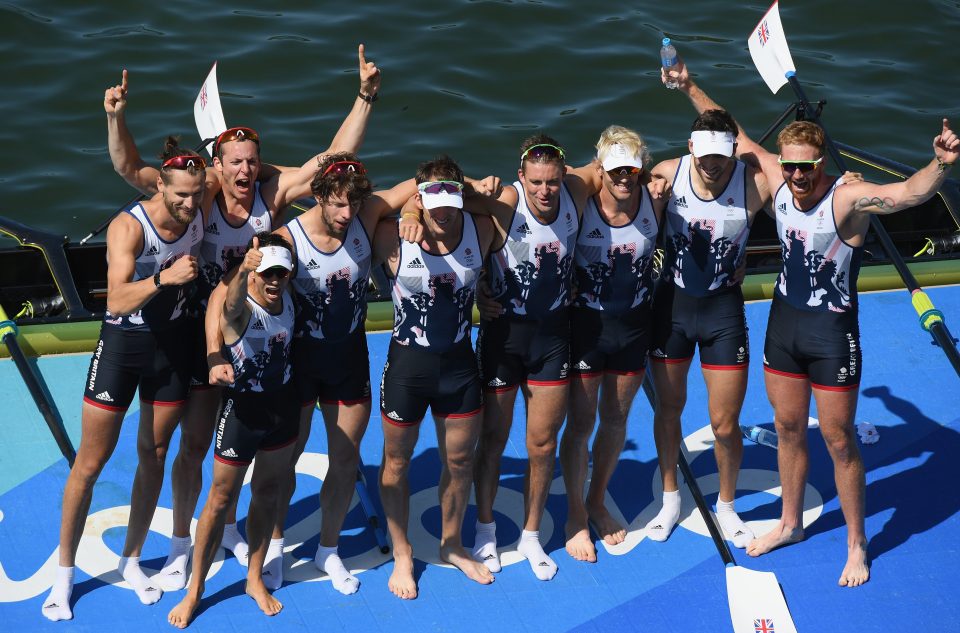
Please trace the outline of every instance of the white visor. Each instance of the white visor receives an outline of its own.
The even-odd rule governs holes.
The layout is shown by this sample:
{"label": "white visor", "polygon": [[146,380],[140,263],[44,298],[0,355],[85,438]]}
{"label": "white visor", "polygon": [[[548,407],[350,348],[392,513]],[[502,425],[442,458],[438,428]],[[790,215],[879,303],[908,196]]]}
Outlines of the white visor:
{"label": "white visor", "polygon": [[733,149],[736,139],[735,135],[729,132],[724,132],[700,130],[691,132],[692,152],[695,157],[700,158],[707,155],[717,154],[729,157],[733,155]]}
{"label": "white visor", "polygon": [[605,171],[609,171],[621,167],[635,167],[642,168],[643,164],[641,156],[628,151],[624,145],[618,143],[609,147],[605,155],[601,158],[602,166]]}
{"label": "white visor", "polygon": [[267,246],[259,249],[262,254],[262,259],[261,263],[255,271],[259,273],[274,267],[281,267],[289,271],[293,268],[291,253],[287,248],[280,246]]}
{"label": "white visor", "polygon": [[420,193],[423,206],[428,210],[440,207],[451,207],[463,209],[463,201],[462,192],[451,193],[443,191],[442,192],[433,194],[424,192]]}

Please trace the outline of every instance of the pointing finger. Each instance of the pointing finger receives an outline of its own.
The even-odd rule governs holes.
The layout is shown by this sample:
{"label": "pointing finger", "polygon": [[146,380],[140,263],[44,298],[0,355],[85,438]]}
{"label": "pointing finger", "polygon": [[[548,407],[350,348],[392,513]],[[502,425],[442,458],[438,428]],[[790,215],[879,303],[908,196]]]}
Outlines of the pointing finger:
{"label": "pointing finger", "polygon": [[122,80],[121,84],[120,89],[125,96],[128,89],[128,73],[127,69],[122,69]]}
{"label": "pointing finger", "polygon": [[364,44],[360,43],[358,47],[359,64],[362,69],[366,66],[365,51]]}

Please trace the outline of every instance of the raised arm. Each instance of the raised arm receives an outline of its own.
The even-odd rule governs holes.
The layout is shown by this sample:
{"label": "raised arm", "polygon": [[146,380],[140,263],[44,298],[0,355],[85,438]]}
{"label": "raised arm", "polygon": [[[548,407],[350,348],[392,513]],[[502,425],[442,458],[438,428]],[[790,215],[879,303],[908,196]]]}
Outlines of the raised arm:
{"label": "raised arm", "polygon": [[157,191],[156,181],[160,170],[147,164],[140,155],[125,121],[125,109],[127,104],[128,82],[128,72],[125,68],[122,72],[122,79],[120,84],[107,88],[104,95],[104,107],[107,117],[108,145],[109,154],[115,170],[127,183],[147,195],[154,195]]}
{"label": "raised arm", "polygon": [[249,320],[250,310],[247,304],[248,280],[249,274],[258,268],[262,260],[262,254],[259,248],[259,239],[254,236],[252,247],[248,249],[243,260],[237,269],[235,274],[228,284],[223,302],[223,308],[220,319],[220,324],[224,340],[229,339],[235,341],[239,339]]}
{"label": "raised arm", "polygon": [[354,100],[352,108],[336,133],[329,147],[324,151],[307,159],[300,168],[288,169],[279,169],[275,179],[268,181],[262,190],[268,200],[273,199],[276,209],[282,209],[298,199],[311,195],[310,185],[324,154],[346,151],[356,153],[362,144],[373,106],[380,88],[380,71],[374,62],[365,60],[364,45],[360,44],[358,49],[360,80],[360,90]]}
{"label": "raised arm", "polygon": [[[125,316],[135,313],[160,292],[153,277],[134,281],[136,254],[143,248],[143,234],[139,223],[128,214],[122,213],[110,224],[107,234],[108,283],[107,300],[107,309],[113,316]],[[174,262],[172,266],[160,272],[160,283],[164,286],[184,285],[196,278],[198,270],[196,257],[185,255]]]}
{"label": "raised arm", "polygon": [[952,166],[960,155],[960,140],[950,126],[948,119],[943,118],[941,132],[933,139],[934,158],[924,167],[916,172],[905,181],[884,185],[862,182],[847,184],[837,190],[837,203],[843,208],[849,208],[854,214],[889,214],[921,204],[930,198],[942,185]]}

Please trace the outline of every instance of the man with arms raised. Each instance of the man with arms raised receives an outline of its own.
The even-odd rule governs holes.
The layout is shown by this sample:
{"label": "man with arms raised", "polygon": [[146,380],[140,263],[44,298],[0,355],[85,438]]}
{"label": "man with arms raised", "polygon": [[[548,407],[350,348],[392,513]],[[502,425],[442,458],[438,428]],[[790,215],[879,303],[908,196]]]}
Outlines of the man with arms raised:
{"label": "man with arms raised", "polygon": [[94,485],[116,446],[126,411],[139,387],[141,406],[137,444],[138,466],[132,487],[128,527],[118,571],[144,604],[154,604],[164,593],[139,569],[140,554],[154,513],[162,483],[167,433],[179,420],[189,387],[191,357],[182,342],[189,337],[191,324],[184,311],[187,287],[197,276],[197,258],[203,233],[199,210],[204,193],[204,159],[195,153],[178,148],[174,139],[168,139],[157,176],[157,195],[116,216],[107,232],[108,281],[107,310],[87,377],[81,420],[81,443],[64,490],[60,536],[59,565],[51,592],[43,603],[42,614],[53,621],[73,618],[70,604],[76,554],[91,503]]}
{"label": "man with arms raised", "polygon": [[493,224],[486,218],[462,213],[464,176],[458,165],[446,156],[424,164],[418,169],[416,202],[424,227],[423,239],[412,243],[399,240],[396,221],[386,220],[379,225],[374,243],[376,260],[382,261],[393,280],[392,294],[395,310],[395,324],[381,384],[381,412],[384,440],[384,455],[380,473],[380,491],[393,547],[395,566],[388,583],[391,591],[402,599],[415,599],[418,591],[414,575],[413,550],[406,533],[409,517],[409,467],[422,420],[429,406],[435,419],[442,469],[439,487],[441,518],[440,559],[460,569],[468,578],[485,585],[494,581],[488,567],[474,560],[462,545],[461,532],[472,480],[474,457],[482,419],[482,389],[471,340],[472,314],[476,285],[494,237]]}
{"label": "man with arms raised", "polygon": [[[779,439],[778,460],[782,489],[782,516],[777,527],[748,544],[747,553],[757,557],[775,548],[802,540],[804,534],[802,519],[803,497],[808,468],[807,428],[811,391],[816,402],[820,429],[833,462],[837,490],[847,528],[847,559],[838,583],[842,586],[858,586],[870,579],[865,528],[865,475],[853,428],[862,364],[858,322],[857,280],[870,213],[892,213],[921,204],[937,192],[960,153],[960,140],[943,118],[941,131],[933,140],[934,160],[903,182],[881,185],[864,182],[839,185],[839,179],[824,172],[826,138],[821,127],[801,120],[784,127],[777,138],[779,156],[766,151],[739,129],[736,153],[758,163],[773,194],[777,227],[784,263],[775,285],[764,350],[765,379]],[[691,79],[683,68],[679,84],[699,112],[718,107]]]}
{"label": "man with arms raised", "polygon": [[[207,171],[207,188],[202,205],[205,232],[201,253],[199,284],[194,310],[203,310],[209,295],[224,273],[241,261],[251,237],[257,232],[270,231],[279,224],[284,210],[291,202],[308,195],[321,155],[312,156],[299,168],[276,168],[260,163],[260,138],[254,130],[243,126],[225,130],[214,142],[214,169]],[[201,465],[211,441],[215,414],[220,398],[219,389],[207,383],[208,359],[213,385],[230,383],[229,367],[219,355],[220,344],[218,323],[214,319],[205,333],[200,317],[195,326],[195,372],[191,393],[181,429],[181,445],[172,469],[174,526],[170,554],[158,580],[168,590],[180,589],[186,584],[186,567],[190,544],[189,529],[202,484]],[[128,88],[127,74],[124,70],[122,83],[106,90],[104,103],[108,124],[108,144],[115,169],[131,185],[148,194],[153,192],[156,170],[141,159],[125,121]],[[366,61],[362,43],[359,50],[360,91],[350,111],[327,151],[356,151],[362,142],[369,117],[380,86],[380,72],[373,62]],[[246,547],[236,526],[235,509],[231,509],[224,535],[224,546],[232,549],[242,565],[246,560]],[[273,550],[270,559],[277,559],[279,553]]]}
{"label": "man with arms raised", "polygon": [[234,383],[223,391],[216,436],[213,481],[197,527],[197,538],[187,596],[167,614],[169,623],[178,628],[185,628],[190,622],[204,593],[206,576],[219,548],[226,514],[239,495],[247,468],[256,457],[251,484],[252,494],[246,526],[249,543],[249,566],[247,571],[246,592],[266,615],[276,615],[283,605],[269,593],[261,574],[280,499],[280,482],[287,474],[298,430],[298,409],[295,390],[290,378],[290,348],[293,337],[294,301],[287,288],[293,264],[289,244],[281,237],[263,232],[254,236],[241,264],[225,289],[219,288],[216,293],[224,293],[219,321],[224,345],[223,353],[233,365]]}
{"label": "man with arms raised", "polygon": [[565,175],[564,152],[552,138],[538,134],[522,143],[518,181],[503,190],[497,199],[480,198],[493,221],[496,234],[488,268],[493,298],[503,309],[502,316],[481,322],[478,345],[482,380],[487,394],[475,479],[478,520],[474,556],[496,573],[501,569],[497,549],[493,508],[499,481],[500,461],[508,440],[518,388],[522,389],[527,408],[526,440],[529,463],[526,476],[524,518],[518,551],[529,561],[532,571],[540,580],[551,580],[558,568],[539,542],[539,528],[553,476],[558,433],[566,414],[569,383],[569,325],[570,275],[582,208],[588,194],[584,180],[573,173]]}
{"label": "man with arms raised", "polygon": [[[571,365],[570,410],[560,444],[560,456],[568,503],[566,551],[576,560],[596,562],[596,550],[590,535],[590,522],[608,545],[622,543],[627,533],[604,507],[605,492],[617,464],[625,439],[626,422],[633,399],[642,383],[650,337],[650,305],[652,290],[652,256],[666,198],[651,196],[644,185],[644,164],[650,160],[646,145],[635,131],[613,125],[604,130],[597,144],[597,160],[576,171],[595,193],[586,202],[574,258],[577,293],[571,309]],[[600,420],[593,446],[592,475],[586,499],[582,496],[588,468],[589,442],[599,413]]]}
{"label": "man with arms raised", "polygon": [[[373,250],[371,238],[380,220],[401,207],[417,190],[413,178],[389,190],[373,193],[365,168],[354,153],[340,152],[323,157],[310,187],[318,204],[276,231],[294,246],[295,268],[292,284],[298,307],[293,363],[301,406],[299,438],[293,456],[293,465],[302,453],[309,437],[314,409],[319,401],[327,434],[329,468],[320,493],[322,523],[315,564],[330,577],[335,588],[345,594],[356,592],[360,582],[344,568],[337,551],[339,534],[353,495],[359,461],[359,446],[371,414],[370,375],[365,328],[368,281]],[[270,547],[282,552],[284,522],[297,479],[292,468],[284,483],[280,511]],[[282,579],[282,564],[270,568],[270,584],[278,587]]]}

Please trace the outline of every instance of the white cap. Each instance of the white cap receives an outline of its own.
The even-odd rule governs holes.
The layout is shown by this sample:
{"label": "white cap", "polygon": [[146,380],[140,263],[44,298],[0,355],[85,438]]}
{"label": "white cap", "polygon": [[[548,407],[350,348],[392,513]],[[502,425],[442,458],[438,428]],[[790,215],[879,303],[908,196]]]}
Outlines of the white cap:
{"label": "white cap", "polygon": [[700,158],[707,155],[715,154],[729,157],[733,155],[734,147],[736,136],[730,132],[698,130],[691,133],[692,148],[692,152],[695,157]]}
{"label": "white cap", "polygon": [[606,172],[619,167],[643,167],[642,157],[638,154],[634,154],[628,151],[624,145],[617,143],[609,147],[606,152],[605,156],[601,157],[602,167]]}
{"label": "white cap", "polygon": [[462,192],[448,193],[450,192],[442,191],[439,193],[430,194],[432,193],[421,192],[421,198],[424,208],[429,210],[440,207],[454,207],[459,209],[463,209],[463,199]]}
{"label": "white cap", "polygon": [[291,253],[289,249],[281,246],[266,246],[259,249],[262,255],[262,259],[261,263],[256,270],[256,272],[263,272],[274,267],[282,267],[291,272],[293,267]]}

